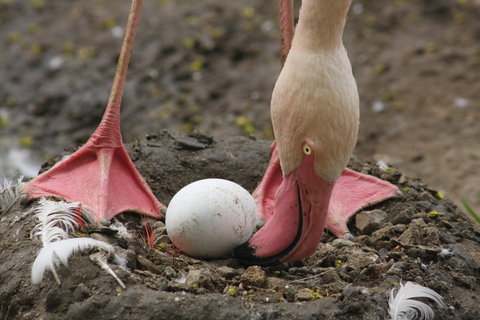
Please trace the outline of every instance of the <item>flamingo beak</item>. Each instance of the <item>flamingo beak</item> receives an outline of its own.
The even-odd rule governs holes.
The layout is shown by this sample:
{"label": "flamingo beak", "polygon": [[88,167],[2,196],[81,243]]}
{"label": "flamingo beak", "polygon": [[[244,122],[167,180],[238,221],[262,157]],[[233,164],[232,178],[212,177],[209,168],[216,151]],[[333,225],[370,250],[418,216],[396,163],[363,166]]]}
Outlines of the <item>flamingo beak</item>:
{"label": "flamingo beak", "polygon": [[326,181],[315,173],[313,163],[313,156],[304,156],[301,165],[296,169],[284,177],[275,197],[274,214],[258,232],[254,234],[249,241],[236,248],[235,255],[243,265],[265,265],[296,260],[309,256],[315,251],[321,238],[326,220],[330,198],[334,183]]}

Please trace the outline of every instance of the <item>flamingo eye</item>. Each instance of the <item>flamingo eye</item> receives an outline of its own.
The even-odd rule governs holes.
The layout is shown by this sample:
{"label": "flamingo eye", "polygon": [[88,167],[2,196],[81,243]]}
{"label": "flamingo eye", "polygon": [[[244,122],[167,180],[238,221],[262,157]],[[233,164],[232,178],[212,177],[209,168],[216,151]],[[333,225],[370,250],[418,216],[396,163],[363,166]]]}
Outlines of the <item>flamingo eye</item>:
{"label": "flamingo eye", "polygon": [[307,144],[306,143],[303,147],[303,151],[305,155],[311,155],[312,151],[312,148]]}

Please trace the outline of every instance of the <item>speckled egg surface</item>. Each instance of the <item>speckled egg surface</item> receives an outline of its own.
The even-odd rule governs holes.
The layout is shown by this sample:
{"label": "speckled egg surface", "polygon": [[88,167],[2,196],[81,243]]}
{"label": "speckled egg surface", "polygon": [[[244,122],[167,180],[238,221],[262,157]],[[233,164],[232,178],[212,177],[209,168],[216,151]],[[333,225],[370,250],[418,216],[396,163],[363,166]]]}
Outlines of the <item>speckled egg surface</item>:
{"label": "speckled egg surface", "polygon": [[180,190],[171,200],[167,210],[166,219],[166,228],[172,243],[184,253],[199,258],[219,258],[227,255],[236,247],[247,241],[254,232],[257,219],[257,212],[254,199],[243,187],[230,181],[221,179],[205,179],[191,183]]}

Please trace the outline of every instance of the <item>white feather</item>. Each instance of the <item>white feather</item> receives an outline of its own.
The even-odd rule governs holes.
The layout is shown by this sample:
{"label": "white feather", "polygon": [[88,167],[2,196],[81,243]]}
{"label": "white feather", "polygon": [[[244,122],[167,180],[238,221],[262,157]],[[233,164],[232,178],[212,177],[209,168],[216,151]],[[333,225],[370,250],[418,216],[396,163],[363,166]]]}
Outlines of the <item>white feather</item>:
{"label": "white feather", "polygon": [[108,264],[107,259],[104,254],[99,253],[95,253],[91,255],[90,254],[90,259],[108,273],[114,277],[114,278],[123,289],[126,289],[126,287],[122,280],[118,277],[111,267]]}
{"label": "white feather", "polygon": [[85,211],[78,202],[76,203],[68,203],[64,201],[52,201],[42,198],[33,210],[39,223],[33,228],[31,235],[32,237],[40,239],[45,246],[53,242],[68,238],[68,233],[74,230],[79,224]]}
{"label": "white feather", "polygon": [[18,178],[16,182],[5,178],[1,187],[0,185],[0,212],[6,212],[15,202],[19,198],[21,189],[24,185],[23,176]]}
{"label": "white feather", "polygon": [[412,320],[414,319],[427,320],[433,319],[434,313],[430,306],[422,302],[414,299],[417,298],[427,298],[432,300],[437,303],[440,307],[444,307],[445,305],[441,296],[433,290],[412,282],[406,282],[404,285],[400,283],[400,287],[394,296],[394,289],[390,292],[389,307],[389,312],[390,320]]}
{"label": "white feather", "polygon": [[35,284],[40,283],[43,278],[43,275],[46,270],[50,270],[54,275],[55,279],[59,282],[59,279],[56,273],[55,268],[61,263],[67,267],[69,257],[78,252],[90,249],[101,249],[109,253],[114,253],[114,247],[104,242],[89,238],[73,238],[53,242],[48,244],[41,249],[34,262],[32,268],[32,283]]}
{"label": "white feather", "polygon": [[131,239],[132,237],[132,236],[128,231],[124,224],[117,220],[116,220],[108,227],[111,229],[117,231],[117,236],[118,236],[124,239]]}

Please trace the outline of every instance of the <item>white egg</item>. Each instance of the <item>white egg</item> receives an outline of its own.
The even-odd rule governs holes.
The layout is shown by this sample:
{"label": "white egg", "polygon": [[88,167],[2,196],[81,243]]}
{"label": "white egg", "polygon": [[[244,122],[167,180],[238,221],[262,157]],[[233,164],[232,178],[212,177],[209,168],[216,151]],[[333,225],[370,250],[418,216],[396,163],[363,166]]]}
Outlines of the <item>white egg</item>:
{"label": "white egg", "polygon": [[217,258],[225,256],[235,248],[248,240],[254,232],[257,219],[257,213],[255,201],[248,191],[237,184],[227,180],[219,179],[205,179],[191,183],[180,190],[171,200],[166,213],[166,229],[172,243],[184,253],[199,258]]}

